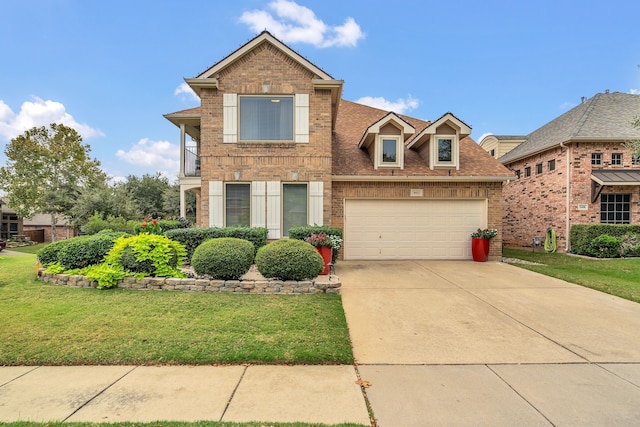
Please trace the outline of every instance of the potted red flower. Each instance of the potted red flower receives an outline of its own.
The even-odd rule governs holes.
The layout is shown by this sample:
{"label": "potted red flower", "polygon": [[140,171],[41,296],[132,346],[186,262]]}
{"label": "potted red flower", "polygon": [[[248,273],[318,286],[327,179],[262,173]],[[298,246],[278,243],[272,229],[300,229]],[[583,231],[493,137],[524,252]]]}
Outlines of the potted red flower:
{"label": "potted red flower", "polygon": [[324,275],[328,275],[330,268],[330,264],[332,260],[333,248],[333,241],[330,236],[323,232],[319,233],[313,233],[308,237],[304,239],[306,241],[316,248],[319,253],[323,257],[325,269],[319,274]]}
{"label": "potted red flower", "polygon": [[472,256],[474,261],[479,262],[487,262],[490,248],[490,240],[497,235],[497,229],[487,229],[489,228],[482,229],[478,228],[476,231],[471,234],[472,240]]}

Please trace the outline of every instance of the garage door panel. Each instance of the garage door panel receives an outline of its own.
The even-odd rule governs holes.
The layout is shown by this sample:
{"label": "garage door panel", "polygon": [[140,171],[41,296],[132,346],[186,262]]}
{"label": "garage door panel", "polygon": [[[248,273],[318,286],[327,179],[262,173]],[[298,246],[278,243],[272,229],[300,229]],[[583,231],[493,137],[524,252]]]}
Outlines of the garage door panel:
{"label": "garage door panel", "polygon": [[345,204],[345,240],[344,253],[345,259],[471,259],[471,243],[470,233],[476,229],[487,227],[486,200],[347,200]]}

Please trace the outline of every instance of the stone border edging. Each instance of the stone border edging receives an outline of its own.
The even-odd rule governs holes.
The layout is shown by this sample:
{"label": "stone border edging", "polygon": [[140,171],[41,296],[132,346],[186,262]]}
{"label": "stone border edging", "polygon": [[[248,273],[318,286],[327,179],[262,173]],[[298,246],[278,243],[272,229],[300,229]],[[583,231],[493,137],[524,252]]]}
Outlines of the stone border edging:
{"label": "stone border edging", "polygon": [[[258,280],[247,279],[233,280],[217,280],[186,278],[147,277],[139,279],[128,277],[118,281],[117,288],[122,289],[206,292],[240,293],[261,294],[315,294],[320,293],[335,294],[340,293],[341,282],[334,276],[328,276],[326,280],[290,281],[285,281],[272,279]],[[97,288],[97,282],[90,281],[87,277],[80,275],[54,274],[38,271],[38,279],[45,282],[62,286],[81,288]]]}

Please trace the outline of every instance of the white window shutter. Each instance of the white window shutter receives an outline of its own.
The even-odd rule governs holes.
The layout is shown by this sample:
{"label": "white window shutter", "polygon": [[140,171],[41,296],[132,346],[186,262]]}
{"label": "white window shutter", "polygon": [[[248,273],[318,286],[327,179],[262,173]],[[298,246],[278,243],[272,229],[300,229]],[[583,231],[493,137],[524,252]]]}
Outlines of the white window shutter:
{"label": "white window shutter", "polygon": [[295,142],[300,143],[309,143],[309,94],[295,94]]}
{"label": "white window shutter", "polygon": [[254,227],[267,227],[266,216],[266,181],[253,181],[251,184],[251,225]]}
{"label": "white window shutter", "polygon": [[324,202],[323,182],[319,181],[315,182],[313,181],[309,183],[309,224],[314,225],[323,225],[323,200]]}
{"label": "white window shutter", "polygon": [[223,194],[223,181],[209,181],[209,227],[224,227]]}
{"label": "white window shutter", "polygon": [[238,128],[237,124],[238,120],[238,99],[237,94],[223,94],[223,143],[236,143],[238,138]]}
{"label": "white window shutter", "polygon": [[279,239],[281,236],[281,185],[280,181],[268,181],[266,186],[267,190],[267,217],[268,239]]}

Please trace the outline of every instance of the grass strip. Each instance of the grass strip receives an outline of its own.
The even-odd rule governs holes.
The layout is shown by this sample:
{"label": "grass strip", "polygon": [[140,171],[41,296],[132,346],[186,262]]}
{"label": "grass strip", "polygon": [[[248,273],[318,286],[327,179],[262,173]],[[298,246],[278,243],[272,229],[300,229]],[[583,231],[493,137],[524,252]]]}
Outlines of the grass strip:
{"label": "grass strip", "polygon": [[515,258],[538,263],[543,265],[513,264],[519,267],[540,273],[636,302],[640,302],[640,258],[612,259],[598,259],[558,253],[533,252],[524,250],[505,248],[502,256],[509,258]]}
{"label": "grass strip", "polygon": [[0,365],[30,365],[209,364],[353,364],[353,357],[340,295],[261,295],[158,291],[102,290],[59,287],[37,281],[34,274],[35,256],[31,255],[0,256],[0,307],[3,323],[0,333]]}

